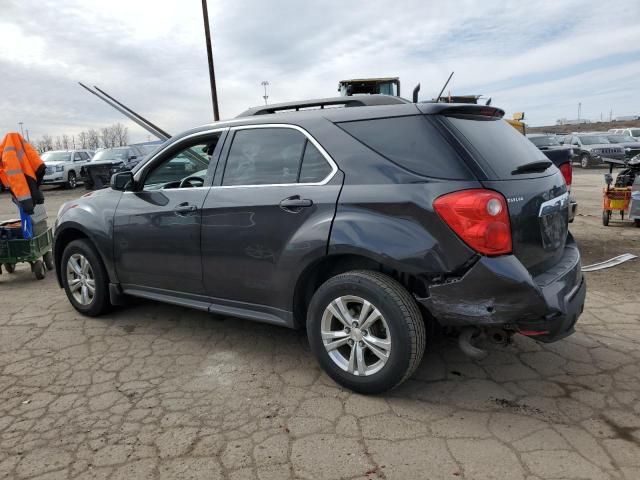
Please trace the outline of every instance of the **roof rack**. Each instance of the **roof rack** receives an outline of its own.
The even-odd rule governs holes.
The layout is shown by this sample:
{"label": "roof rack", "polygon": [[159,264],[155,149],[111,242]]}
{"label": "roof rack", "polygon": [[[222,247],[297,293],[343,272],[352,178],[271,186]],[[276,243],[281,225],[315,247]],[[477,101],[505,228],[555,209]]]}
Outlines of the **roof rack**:
{"label": "roof rack", "polygon": [[354,107],[384,105],[412,103],[408,100],[400,97],[378,94],[373,95],[349,96],[334,97],[322,99],[306,100],[294,102],[290,102],[254,107],[247,110],[238,115],[237,117],[243,117],[277,113],[287,111],[299,111],[302,109],[323,109],[326,107]]}

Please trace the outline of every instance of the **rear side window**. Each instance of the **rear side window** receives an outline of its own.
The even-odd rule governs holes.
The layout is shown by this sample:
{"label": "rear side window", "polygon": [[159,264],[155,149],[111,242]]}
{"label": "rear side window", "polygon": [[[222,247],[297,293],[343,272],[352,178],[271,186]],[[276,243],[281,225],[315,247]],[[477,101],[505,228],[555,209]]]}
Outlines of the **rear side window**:
{"label": "rear side window", "polygon": [[420,175],[437,178],[452,179],[470,179],[472,175],[458,154],[437,129],[432,120],[422,115],[398,117],[338,123],[341,128],[365,145],[390,161],[404,168]]}
{"label": "rear side window", "polygon": [[299,183],[317,183],[323,181],[328,176],[332,169],[325,159],[314,145],[307,141],[303,156],[299,179]]}
{"label": "rear side window", "polygon": [[[448,121],[479,155],[479,159],[488,175],[492,172],[496,175],[493,179],[502,179],[511,177],[513,171],[522,165],[539,161],[548,161],[547,157],[523,135],[504,120],[490,120],[485,118],[461,117],[447,117]],[[536,174],[538,176],[548,175],[549,171]]]}

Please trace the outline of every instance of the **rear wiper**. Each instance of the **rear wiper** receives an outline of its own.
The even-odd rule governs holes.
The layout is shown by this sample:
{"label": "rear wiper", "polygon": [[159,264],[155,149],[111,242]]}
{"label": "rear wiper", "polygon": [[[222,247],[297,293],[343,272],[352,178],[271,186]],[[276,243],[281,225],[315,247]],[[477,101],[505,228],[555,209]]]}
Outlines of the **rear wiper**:
{"label": "rear wiper", "polygon": [[537,172],[541,172],[553,165],[553,162],[546,160],[548,161],[537,161],[521,165],[511,172],[512,175],[519,174]]}

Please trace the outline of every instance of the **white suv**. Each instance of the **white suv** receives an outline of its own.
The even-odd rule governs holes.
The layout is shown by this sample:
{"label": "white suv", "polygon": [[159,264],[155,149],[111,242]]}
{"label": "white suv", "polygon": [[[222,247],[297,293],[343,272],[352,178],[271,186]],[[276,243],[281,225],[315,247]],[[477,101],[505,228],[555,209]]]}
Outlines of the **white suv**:
{"label": "white suv", "polygon": [[636,127],[632,127],[630,128],[611,129],[610,128],[609,133],[617,134],[634,137],[636,140],[640,142],[640,128]]}
{"label": "white suv", "polygon": [[57,151],[47,151],[40,156],[45,163],[46,169],[45,175],[42,184],[63,184],[67,188],[73,189],[77,186],[81,168],[90,161],[93,155],[93,151],[89,150],[61,150]]}

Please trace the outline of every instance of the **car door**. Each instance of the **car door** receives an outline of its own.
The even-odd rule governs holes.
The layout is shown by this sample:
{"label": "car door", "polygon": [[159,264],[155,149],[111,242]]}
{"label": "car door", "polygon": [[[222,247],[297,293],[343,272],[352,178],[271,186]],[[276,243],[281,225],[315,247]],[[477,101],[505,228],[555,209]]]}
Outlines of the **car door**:
{"label": "car door", "polygon": [[223,153],[225,164],[204,204],[202,239],[203,251],[203,273],[206,292],[213,300],[243,308],[264,310],[263,306],[285,312],[291,310],[292,282],[306,265],[326,254],[326,247],[343,176],[325,150],[302,128],[289,125],[257,125],[232,128]]}
{"label": "car door", "polygon": [[[203,293],[200,235],[202,207],[210,187],[225,130],[218,130],[189,137],[169,146],[154,157],[135,176],[136,184],[135,191],[124,191],[114,216],[114,253],[117,273],[124,290],[131,289],[161,290],[170,295]],[[177,170],[172,167],[177,161],[190,167],[185,170]]]}

